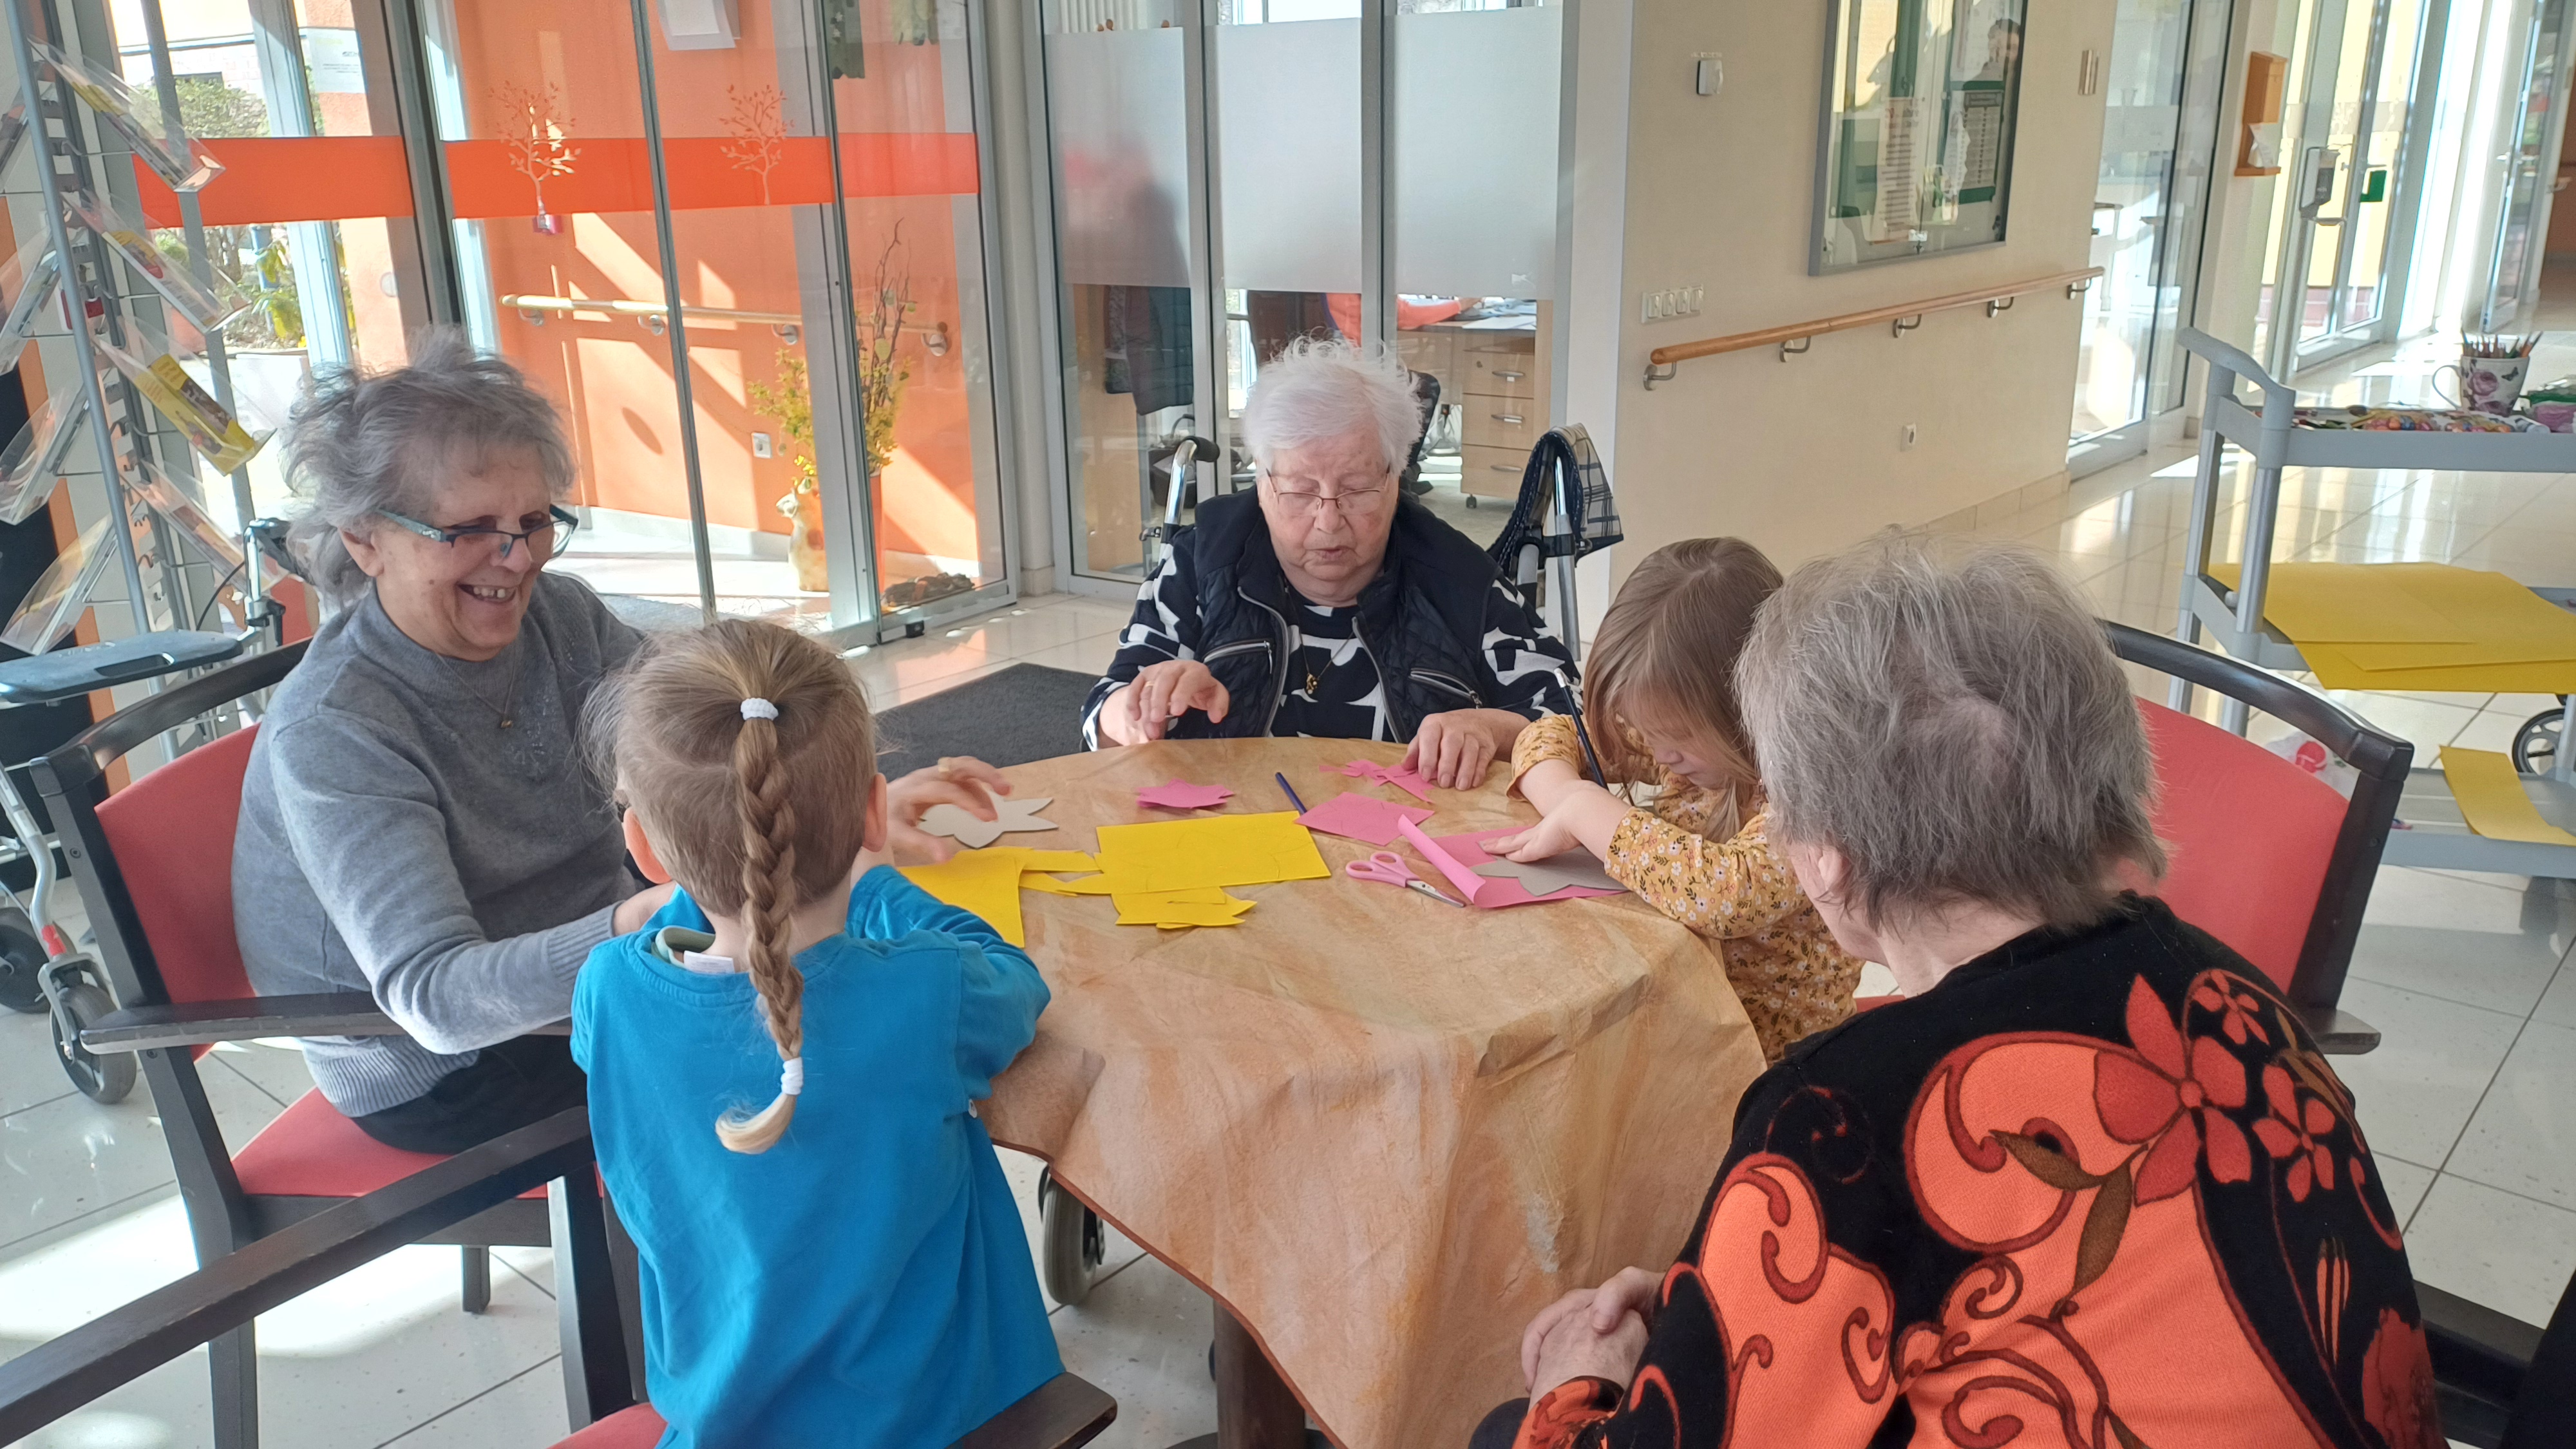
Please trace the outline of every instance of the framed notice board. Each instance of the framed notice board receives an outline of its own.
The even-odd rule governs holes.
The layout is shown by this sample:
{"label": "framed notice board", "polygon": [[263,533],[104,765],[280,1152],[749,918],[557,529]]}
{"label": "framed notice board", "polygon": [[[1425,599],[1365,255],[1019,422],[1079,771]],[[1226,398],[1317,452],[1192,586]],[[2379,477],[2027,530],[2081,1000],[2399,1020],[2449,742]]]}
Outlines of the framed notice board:
{"label": "framed notice board", "polygon": [[1996,244],[2005,239],[2027,0],[1830,0],[1829,42],[1818,149],[1819,163],[1810,269],[1812,275]]}

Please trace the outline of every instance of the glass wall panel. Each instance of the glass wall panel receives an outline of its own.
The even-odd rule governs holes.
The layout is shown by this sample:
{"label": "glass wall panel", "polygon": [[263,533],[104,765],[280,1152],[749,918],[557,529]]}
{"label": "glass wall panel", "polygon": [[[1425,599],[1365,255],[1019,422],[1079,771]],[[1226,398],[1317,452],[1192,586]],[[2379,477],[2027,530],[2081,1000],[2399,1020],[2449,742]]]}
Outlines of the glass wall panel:
{"label": "glass wall panel", "polygon": [[2160,267],[2179,137],[2185,53],[2192,21],[2186,0],[2119,0],[2108,67],[2104,143],[2092,212],[2090,262],[2105,272],[2090,294],[2079,356],[2072,437],[2080,441],[2141,421],[2146,413],[2147,366],[2159,314]]}
{"label": "glass wall panel", "polygon": [[1189,94],[1181,20],[1190,0],[1043,0],[1043,53],[1059,276],[1060,384],[1064,409],[1074,568],[1085,574],[1141,576],[1145,565],[1144,521],[1167,499],[1174,444],[1192,430],[1195,377]]}
{"label": "glass wall panel", "polygon": [[1391,247],[1399,349],[1436,398],[1419,486],[1424,499],[1481,540],[1499,531],[1505,512],[1452,512],[1450,505],[1515,498],[1530,449],[1551,424],[1549,379],[1555,282],[1559,119],[1563,9],[1553,5],[1509,7],[1470,2],[1404,7],[1393,22]]}

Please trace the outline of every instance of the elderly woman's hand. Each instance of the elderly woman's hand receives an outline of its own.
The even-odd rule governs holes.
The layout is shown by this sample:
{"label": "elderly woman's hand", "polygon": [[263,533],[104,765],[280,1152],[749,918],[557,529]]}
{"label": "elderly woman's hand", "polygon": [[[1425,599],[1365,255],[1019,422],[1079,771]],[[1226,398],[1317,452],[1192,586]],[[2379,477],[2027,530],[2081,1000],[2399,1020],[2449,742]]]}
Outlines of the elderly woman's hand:
{"label": "elderly woman's hand", "polygon": [[1403,761],[1404,767],[1415,769],[1428,782],[1446,789],[1472,789],[1481,785],[1490,766],[1498,756],[1507,755],[1526,720],[1505,710],[1463,709],[1425,716]]}
{"label": "elderly woman's hand", "polygon": [[1544,1338],[1529,1382],[1530,1396],[1537,1400],[1568,1380],[1588,1377],[1601,1379],[1626,1388],[1633,1379],[1651,1334],[1645,1319],[1634,1311],[1621,1309],[1606,1332],[1596,1327],[1591,1313],[1570,1314],[1558,1320]]}
{"label": "elderly woman's hand", "polygon": [[1203,710],[1212,723],[1224,720],[1231,702],[1227,689],[1202,663],[1196,660],[1169,660],[1141,669],[1134,680],[1113,693],[1102,705],[1099,717],[1100,731],[1114,743],[1127,744],[1163,738],[1169,722],[1193,708]]}
{"label": "elderly woman's hand", "polygon": [[972,757],[952,757],[888,783],[889,856],[902,863],[940,863],[950,858],[958,848],[956,841],[926,833],[918,827],[922,815],[934,805],[953,804],[982,820],[991,821],[998,815],[987,792],[1008,796],[1012,787],[997,768]]}
{"label": "elderly woman's hand", "polygon": [[1629,1267],[1595,1289],[1574,1289],[1537,1315],[1526,1328],[1521,1350],[1521,1365],[1533,1398],[1540,1392],[1536,1383],[1547,1338],[1565,1319],[1589,1316],[1594,1334],[1607,1335],[1618,1329],[1624,1315],[1636,1314],[1650,1324],[1662,1277],[1641,1268]]}

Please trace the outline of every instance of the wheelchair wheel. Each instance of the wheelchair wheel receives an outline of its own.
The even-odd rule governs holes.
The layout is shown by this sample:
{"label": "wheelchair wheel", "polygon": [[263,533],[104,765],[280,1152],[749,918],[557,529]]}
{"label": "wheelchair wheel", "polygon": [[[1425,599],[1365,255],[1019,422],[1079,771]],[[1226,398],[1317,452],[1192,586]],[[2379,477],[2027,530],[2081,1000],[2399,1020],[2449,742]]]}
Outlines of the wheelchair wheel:
{"label": "wheelchair wheel", "polygon": [[26,914],[16,907],[0,905],[0,1006],[24,1014],[38,1014],[47,1010],[38,972],[48,957]]}
{"label": "wheelchair wheel", "polygon": [[2517,770],[2528,775],[2547,775],[2553,771],[2559,747],[2563,715],[2561,710],[2548,710],[2536,714],[2521,725],[2512,743],[2511,756]]}
{"label": "wheelchair wheel", "polygon": [[1042,1174],[1039,1187],[1041,1228],[1040,1277],[1046,1292],[1059,1304],[1076,1307],[1087,1299],[1105,1253],[1105,1232],[1100,1219],[1069,1193],[1054,1184],[1051,1174]]}
{"label": "wheelchair wheel", "polygon": [[103,1105],[121,1102],[132,1090],[138,1077],[133,1053],[92,1054],[78,1044],[78,1031],[114,1012],[115,1004],[105,991],[86,979],[73,978],[61,986],[61,1008],[51,1015],[56,1049],[68,1077],[80,1092]]}

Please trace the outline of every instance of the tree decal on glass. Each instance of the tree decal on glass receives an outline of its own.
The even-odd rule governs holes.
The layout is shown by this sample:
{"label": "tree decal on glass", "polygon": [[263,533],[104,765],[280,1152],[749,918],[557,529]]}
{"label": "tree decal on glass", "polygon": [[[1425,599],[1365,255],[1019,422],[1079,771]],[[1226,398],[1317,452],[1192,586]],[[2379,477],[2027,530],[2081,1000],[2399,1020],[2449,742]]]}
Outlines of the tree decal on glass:
{"label": "tree decal on glass", "polygon": [[771,204],[770,177],[782,158],[787,132],[782,118],[783,96],[776,86],[762,85],[745,95],[732,85],[727,88],[730,107],[724,126],[731,139],[719,149],[735,169],[751,172],[760,179],[762,206]]}
{"label": "tree decal on glass", "polygon": [[529,178],[534,189],[536,208],[532,229],[547,235],[561,234],[561,219],[547,212],[542,185],[547,178],[573,174],[580,151],[567,141],[573,118],[556,115],[558,100],[555,87],[550,84],[536,90],[518,86],[502,86],[494,92],[495,103],[505,115],[503,123],[512,169]]}

